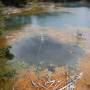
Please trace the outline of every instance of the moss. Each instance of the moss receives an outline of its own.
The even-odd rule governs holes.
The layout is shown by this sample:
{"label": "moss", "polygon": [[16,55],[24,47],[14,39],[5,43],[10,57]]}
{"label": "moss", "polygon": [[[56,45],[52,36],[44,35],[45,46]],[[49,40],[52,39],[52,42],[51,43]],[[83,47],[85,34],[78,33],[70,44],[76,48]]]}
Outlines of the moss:
{"label": "moss", "polygon": [[0,78],[0,90],[12,90],[13,89],[14,79],[15,78],[9,78],[3,77],[5,78]]}
{"label": "moss", "polygon": [[14,56],[10,53],[9,49],[11,48],[9,47],[5,48],[0,48],[0,58],[12,59],[13,57]]}
{"label": "moss", "polygon": [[3,32],[0,28],[0,35],[4,34],[3,33]]}

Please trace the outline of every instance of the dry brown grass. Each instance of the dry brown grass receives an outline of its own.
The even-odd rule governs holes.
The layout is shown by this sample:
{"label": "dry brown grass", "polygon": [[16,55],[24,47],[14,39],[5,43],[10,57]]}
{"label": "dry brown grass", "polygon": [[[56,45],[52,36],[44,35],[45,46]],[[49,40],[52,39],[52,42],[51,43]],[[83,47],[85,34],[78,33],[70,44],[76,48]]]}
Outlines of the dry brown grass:
{"label": "dry brown grass", "polygon": [[7,40],[5,36],[0,36],[0,48],[5,48],[7,45]]}
{"label": "dry brown grass", "polygon": [[79,68],[80,72],[83,72],[83,74],[81,78],[76,84],[76,89],[74,90],[90,90],[90,56],[87,56],[84,60],[79,62]]}
{"label": "dry brown grass", "polygon": [[56,90],[66,85],[68,74],[66,70],[64,69],[66,68],[60,67],[62,68],[57,68],[53,73],[48,71],[47,69],[41,71],[37,74],[34,70],[35,69],[25,70],[23,71],[18,74],[16,78],[15,85],[14,86],[15,90],[54,90],[52,89]]}
{"label": "dry brown grass", "polygon": [[10,77],[12,78],[3,77],[0,77],[0,90],[12,90],[13,89],[14,79],[15,78]]}

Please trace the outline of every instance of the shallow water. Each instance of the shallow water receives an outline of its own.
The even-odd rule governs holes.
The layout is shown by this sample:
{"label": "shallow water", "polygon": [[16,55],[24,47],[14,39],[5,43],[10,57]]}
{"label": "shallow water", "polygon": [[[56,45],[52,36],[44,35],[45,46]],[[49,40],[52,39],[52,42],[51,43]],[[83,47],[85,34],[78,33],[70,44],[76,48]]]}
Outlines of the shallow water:
{"label": "shallow water", "polygon": [[86,27],[84,28],[90,27],[90,8],[85,7],[81,7],[79,8],[67,8],[66,10],[58,11],[50,12],[36,15],[30,16],[16,16],[12,17],[7,20],[9,26],[13,26],[12,27],[16,25],[21,25],[30,24],[34,26],[37,25],[37,26],[50,27],[56,27],[60,28],[63,27],[61,28],[70,27],[78,27],[76,28],[81,27]]}
{"label": "shallow water", "polygon": [[78,46],[77,45],[73,45],[69,44],[70,43],[65,44],[61,42],[61,43],[48,36],[43,36],[43,38],[40,36],[34,36],[36,37],[25,38],[19,42],[16,43],[12,45],[11,54],[12,52],[15,56],[17,58],[21,60],[23,60],[31,64],[37,64],[41,62],[48,63],[50,63],[58,65],[64,65],[69,64],[67,65],[74,64],[75,64],[77,60],[83,56],[84,54],[84,50]]}
{"label": "shallow water", "polygon": [[[55,32],[56,34],[56,29],[54,29],[54,28],[58,28],[58,32],[62,31],[61,30],[65,32],[70,31],[71,33],[75,31],[72,29],[68,29],[68,27],[76,28],[75,32],[79,28],[89,28],[90,26],[90,8],[84,7],[82,7],[78,8],[67,8],[67,11],[57,11],[46,13],[30,16],[16,16],[12,17],[7,20],[8,24],[8,26],[13,27],[19,25],[26,25],[30,26],[26,29],[28,30],[23,30],[19,31],[22,32],[21,36],[16,35],[18,36],[16,37],[22,37],[22,35],[26,32],[28,35],[20,39],[19,41],[17,40],[12,44],[11,53],[14,54],[15,58],[19,60],[23,60],[28,63],[32,64],[36,64],[42,62],[42,61],[46,63],[51,63],[61,65],[71,64],[72,65],[76,63],[78,59],[79,59],[84,56],[85,52],[84,52],[83,48],[80,47],[74,43],[74,44],[69,42],[65,43],[62,42],[60,38],[61,37],[58,37],[58,41],[56,37],[58,34],[54,37],[51,37],[50,34],[54,35]],[[35,35],[34,35],[28,34],[31,32],[34,30],[29,27],[34,27],[34,28],[36,31],[33,32],[37,32],[38,32],[37,29],[40,29],[36,27],[42,27],[41,32],[44,32],[45,29],[44,28],[50,27],[52,28],[51,30],[52,32],[48,32],[50,33],[45,36],[41,36],[41,34]],[[66,34],[65,36],[61,38],[67,38],[67,36]],[[52,29],[55,31],[53,33]],[[67,39],[65,40],[68,41]],[[62,29],[63,28],[65,29]]]}

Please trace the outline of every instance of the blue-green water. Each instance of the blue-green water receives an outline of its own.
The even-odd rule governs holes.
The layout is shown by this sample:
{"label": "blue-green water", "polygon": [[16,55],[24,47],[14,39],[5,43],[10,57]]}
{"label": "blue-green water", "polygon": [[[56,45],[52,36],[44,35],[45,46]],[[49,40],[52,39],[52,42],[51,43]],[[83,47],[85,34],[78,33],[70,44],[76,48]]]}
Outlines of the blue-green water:
{"label": "blue-green water", "polygon": [[77,45],[73,45],[69,44],[70,43],[65,44],[61,42],[61,43],[48,36],[43,36],[44,40],[45,41],[41,41],[41,37],[40,36],[36,36],[31,38],[29,37],[25,38],[20,41],[16,43],[15,42],[13,46],[12,44],[12,47],[11,51],[15,56],[17,58],[20,60],[20,59],[25,61],[31,64],[37,64],[41,62],[48,63],[48,64],[51,63],[58,65],[63,65],[70,64],[68,65],[72,64],[71,65],[75,63],[77,63],[75,62],[79,59],[77,58],[82,58],[84,55],[84,50],[78,46]]}
{"label": "blue-green water", "polygon": [[[11,53],[13,53],[16,59],[23,60],[27,62],[32,64],[36,64],[42,62],[42,61],[46,63],[52,63],[60,65],[72,64],[76,63],[77,60],[83,56],[84,56],[84,50],[80,47],[78,45],[74,45],[71,43],[64,44],[61,42],[56,41],[48,35],[44,36],[43,37],[44,41],[42,41],[42,37],[40,35],[36,36],[31,37],[27,36],[18,42],[15,42],[12,46]],[[26,25],[35,26],[33,27],[41,26],[42,28],[47,27],[55,27],[59,29],[60,28],[65,28],[67,30],[66,28],[69,27],[78,28],[78,27],[85,28],[89,28],[90,26],[90,8],[85,7],[82,7],[78,8],[67,8],[67,11],[58,11],[45,13],[31,16],[15,16],[8,19],[8,26],[15,27],[13,26],[20,25]],[[29,30],[28,31],[27,29],[27,34],[29,31]],[[29,26],[28,28],[29,29]],[[31,31],[31,28],[30,30]]]}
{"label": "blue-green water", "polygon": [[84,7],[80,7],[78,8],[67,8],[67,11],[50,12],[36,15],[32,16],[16,16],[12,17],[7,20],[8,22],[8,26],[12,26],[11,27],[18,25],[26,25],[28,24],[41,26],[46,27],[59,27],[57,28],[66,27],[70,27],[68,26],[73,27],[90,27],[90,8]]}

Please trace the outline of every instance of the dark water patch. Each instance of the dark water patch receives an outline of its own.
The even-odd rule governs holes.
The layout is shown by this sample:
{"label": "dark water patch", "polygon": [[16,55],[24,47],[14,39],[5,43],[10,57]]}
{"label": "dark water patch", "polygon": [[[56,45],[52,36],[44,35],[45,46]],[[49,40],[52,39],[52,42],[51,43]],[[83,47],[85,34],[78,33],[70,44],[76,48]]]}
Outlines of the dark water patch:
{"label": "dark water patch", "polygon": [[51,63],[60,65],[73,64],[71,63],[75,64],[77,60],[83,56],[84,56],[84,50],[78,46],[73,45],[66,43],[68,44],[64,44],[61,42],[55,41],[55,40],[48,36],[43,36],[43,38],[40,36],[36,36],[31,38],[26,38],[12,45],[11,53],[14,54],[15,57],[21,60],[25,60],[27,62],[31,64],[36,64],[41,62],[42,61],[46,63]]}
{"label": "dark water patch", "polygon": [[9,28],[11,28],[19,26],[25,25],[29,23],[31,23],[31,21],[30,16],[27,16],[27,18],[24,16],[14,16],[16,17],[11,17],[6,20],[7,23],[6,23]]}

